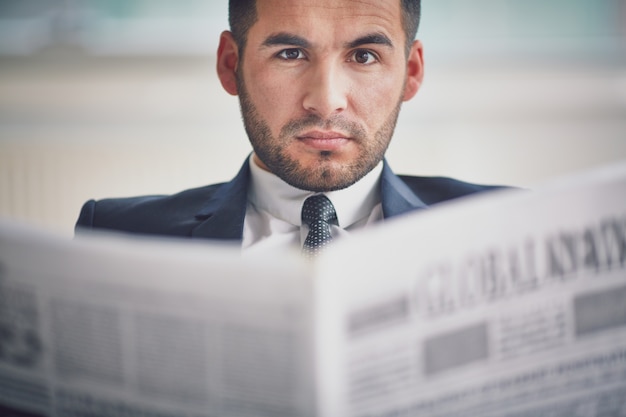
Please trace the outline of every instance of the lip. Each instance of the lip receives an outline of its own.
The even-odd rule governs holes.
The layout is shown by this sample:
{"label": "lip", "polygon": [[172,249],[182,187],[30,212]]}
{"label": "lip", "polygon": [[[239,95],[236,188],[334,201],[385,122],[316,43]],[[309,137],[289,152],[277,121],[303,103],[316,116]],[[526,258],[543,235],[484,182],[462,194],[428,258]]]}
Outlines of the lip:
{"label": "lip", "polygon": [[339,132],[329,131],[310,131],[296,136],[301,142],[312,148],[319,150],[325,150],[330,151],[337,150],[351,140],[349,136]]}
{"label": "lip", "polygon": [[339,132],[329,131],[311,131],[298,135],[298,139],[315,139],[322,140],[343,139],[348,139],[349,136]]}

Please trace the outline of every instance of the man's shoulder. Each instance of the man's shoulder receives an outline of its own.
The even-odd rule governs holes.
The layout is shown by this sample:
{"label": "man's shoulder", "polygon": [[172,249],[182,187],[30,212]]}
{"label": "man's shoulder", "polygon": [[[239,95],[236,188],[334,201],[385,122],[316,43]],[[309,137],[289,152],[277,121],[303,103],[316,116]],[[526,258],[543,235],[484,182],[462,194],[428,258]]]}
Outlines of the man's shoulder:
{"label": "man's shoulder", "polygon": [[427,205],[435,204],[481,192],[503,189],[509,187],[498,185],[486,185],[467,182],[448,177],[430,176],[432,177],[419,176],[397,175],[411,190],[416,195]]}
{"label": "man's shoulder", "polygon": [[236,237],[242,227],[246,208],[247,188],[249,180],[249,166],[247,160],[232,181],[217,183],[201,187],[189,189],[170,195],[155,195],[97,200],[91,200],[84,204],[76,224],[76,230],[93,229],[102,229],[140,234],[187,237],[192,236],[200,225],[207,226],[206,222],[210,220],[210,227],[202,227],[200,235],[205,237],[228,238]]}
{"label": "man's shoulder", "polygon": [[199,222],[196,215],[225,183],[218,183],[201,187],[189,189],[170,195],[151,195],[117,198],[110,198],[99,200],[89,200],[83,206],[76,225],[77,229],[84,228],[97,228],[138,233],[176,235],[184,235]]}

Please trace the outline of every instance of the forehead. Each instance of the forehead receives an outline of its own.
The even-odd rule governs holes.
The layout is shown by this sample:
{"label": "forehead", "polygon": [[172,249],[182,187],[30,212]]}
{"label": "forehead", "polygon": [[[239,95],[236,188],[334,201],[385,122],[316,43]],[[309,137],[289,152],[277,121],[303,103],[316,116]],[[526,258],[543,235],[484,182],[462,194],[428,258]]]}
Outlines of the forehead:
{"label": "forehead", "polygon": [[375,31],[383,32],[390,36],[403,36],[401,7],[400,0],[256,0],[257,21],[253,27],[261,36],[265,33],[286,31],[306,34],[308,33],[315,34],[316,30],[336,36],[343,32],[355,36],[362,31],[370,32]]}

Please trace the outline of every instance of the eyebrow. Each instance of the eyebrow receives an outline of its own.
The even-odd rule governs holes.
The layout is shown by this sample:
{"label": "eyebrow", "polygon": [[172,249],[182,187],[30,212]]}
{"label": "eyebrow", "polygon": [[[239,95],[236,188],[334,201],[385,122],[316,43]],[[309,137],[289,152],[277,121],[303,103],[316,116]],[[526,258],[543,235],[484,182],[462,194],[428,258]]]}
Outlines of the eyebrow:
{"label": "eyebrow", "polygon": [[285,45],[294,46],[304,48],[310,48],[311,45],[309,41],[299,36],[288,33],[282,32],[281,33],[273,34],[266,38],[262,45],[267,47]]}
{"label": "eyebrow", "polygon": [[377,32],[375,33],[367,34],[347,43],[346,42],[346,47],[350,49],[356,48],[364,45],[373,44],[383,45],[388,47],[393,48],[394,46],[391,40],[386,35],[382,33]]}

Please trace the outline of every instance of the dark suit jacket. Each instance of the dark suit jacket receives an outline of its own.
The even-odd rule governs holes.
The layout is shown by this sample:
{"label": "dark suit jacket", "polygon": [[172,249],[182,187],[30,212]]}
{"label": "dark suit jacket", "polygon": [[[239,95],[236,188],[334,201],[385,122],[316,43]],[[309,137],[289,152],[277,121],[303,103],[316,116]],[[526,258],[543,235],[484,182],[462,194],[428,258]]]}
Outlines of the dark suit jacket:
{"label": "dark suit jacket", "polygon": [[[87,201],[82,208],[76,227],[77,233],[87,228],[126,232],[137,234],[217,239],[236,241],[241,240],[247,203],[247,192],[250,174],[249,162],[247,160],[237,175],[232,181],[184,191],[174,195],[164,196],[148,196]],[[396,176],[385,162],[381,182],[382,205],[384,218],[396,216],[416,210],[425,209],[434,204],[471,194],[502,187],[476,185],[441,177]]]}

